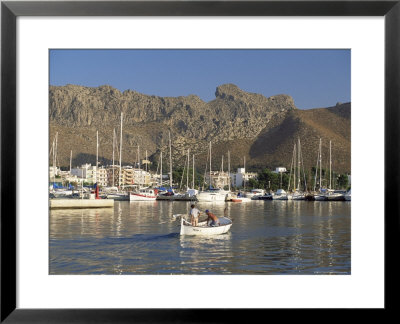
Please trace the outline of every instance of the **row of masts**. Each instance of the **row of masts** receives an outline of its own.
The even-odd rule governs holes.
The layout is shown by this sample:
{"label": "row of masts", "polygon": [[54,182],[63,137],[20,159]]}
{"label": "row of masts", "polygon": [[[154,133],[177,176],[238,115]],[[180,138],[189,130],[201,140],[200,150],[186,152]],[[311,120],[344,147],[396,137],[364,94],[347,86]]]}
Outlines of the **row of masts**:
{"label": "row of masts", "polygon": [[[289,188],[292,169],[293,166],[293,183],[294,191],[300,190],[301,184],[301,165],[303,166],[304,184],[304,188],[307,188],[305,176],[303,159],[301,150],[300,139],[298,139],[298,145],[294,144],[293,154],[290,173]],[[314,185],[313,191],[316,191],[318,169],[319,167],[319,188],[322,189],[322,140],[320,137]],[[119,164],[119,179],[118,184],[121,188],[122,160],[122,138],[123,114],[121,111],[120,131]],[[53,181],[55,182],[56,167],[57,161],[57,153],[58,133],[57,131],[52,145],[53,159]],[[172,189],[172,158],[171,135],[169,131],[169,185]],[[112,181],[112,186],[115,187],[115,175],[114,171],[115,161],[116,133],[114,127],[113,134],[113,145],[112,162],[113,166],[112,170],[113,174]],[[329,189],[332,189],[332,159],[331,140],[329,143]],[[182,180],[187,165],[186,178],[186,187],[189,188],[189,174],[190,152],[188,148],[186,162],[182,176]],[[96,160],[95,183],[97,183],[98,157],[99,149],[99,143],[98,130],[95,135],[97,140],[96,147]],[[212,162],[212,153],[211,140],[209,143],[209,166],[210,184],[211,186]],[[160,181],[159,185],[163,186],[163,155],[161,150],[160,155]],[[194,171],[195,163],[193,153],[192,164],[192,186],[194,189],[195,183]],[[138,144],[138,150],[137,154],[138,162],[138,167],[140,170],[140,148]],[[228,176],[230,176],[230,153],[228,150]],[[72,151],[71,149],[70,160],[70,172],[72,168]],[[223,157],[222,155],[221,171],[223,172]],[[147,150],[146,152],[146,172],[147,170]],[[230,181],[228,181],[229,189],[230,192]],[[244,169],[246,161],[244,156]],[[297,184],[296,181],[296,170],[297,172]],[[297,161],[297,169],[296,166],[296,159]]]}
{"label": "row of masts", "polygon": [[[317,161],[315,177],[314,186],[313,190],[315,191],[316,189],[317,182],[318,166],[319,168],[319,190],[323,189],[322,188],[322,140],[320,137],[319,145],[319,149]],[[329,185],[328,189],[332,189],[332,144],[330,140],[329,142]]]}
{"label": "row of masts", "polygon": [[[294,144],[292,160],[291,165],[289,182],[288,186],[288,190],[290,189],[290,185],[292,170],[293,168],[293,187],[294,191],[300,191],[301,187],[301,170],[303,167],[304,185],[304,186],[305,191],[307,187],[305,174],[304,167],[303,158],[301,148],[300,138],[298,138],[298,145]],[[296,180],[296,175],[297,177],[297,183]]]}

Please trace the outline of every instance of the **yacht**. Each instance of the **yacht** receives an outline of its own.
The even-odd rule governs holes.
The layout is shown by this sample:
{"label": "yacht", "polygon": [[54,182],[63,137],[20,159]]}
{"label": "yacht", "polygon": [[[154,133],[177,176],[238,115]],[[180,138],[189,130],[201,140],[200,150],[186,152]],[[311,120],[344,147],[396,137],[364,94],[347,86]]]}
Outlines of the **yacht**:
{"label": "yacht", "polygon": [[206,190],[199,192],[197,196],[197,200],[200,202],[201,201],[225,201],[227,197],[228,191],[224,190],[220,188],[210,188]]}

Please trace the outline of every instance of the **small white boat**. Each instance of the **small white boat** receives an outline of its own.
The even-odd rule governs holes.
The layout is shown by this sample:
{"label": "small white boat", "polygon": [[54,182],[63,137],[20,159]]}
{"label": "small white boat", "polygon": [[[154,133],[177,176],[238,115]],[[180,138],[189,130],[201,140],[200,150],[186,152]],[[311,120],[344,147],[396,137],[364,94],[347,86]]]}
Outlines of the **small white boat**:
{"label": "small white boat", "polygon": [[157,197],[157,194],[154,189],[141,189],[137,192],[130,192],[129,196],[129,200],[132,201],[155,201]]}
{"label": "small white boat", "polygon": [[[326,189],[321,196],[315,199],[316,200],[337,201],[344,201],[345,199],[344,193],[341,191],[337,191],[330,189]],[[321,197],[323,194],[323,198]]]}
{"label": "small white boat", "polygon": [[292,196],[292,199],[295,200],[305,200],[305,194],[301,192],[297,191],[295,191]]}
{"label": "small white boat", "polygon": [[201,236],[218,235],[223,234],[228,232],[232,225],[232,220],[226,217],[222,217],[218,218],[220,225],[218,226],[208,226],[207,221],[199,222],[197,226],[192,226],[191,223],[186,220],[184,216],[181,216],[181,220],[180,235],[196,235]]}
{"label": "small white boat", "polygon": [[314,200],[317,201],[326,201],[327,199],[325,194],[321,193],[317,194],[314,195]]}
{"label": "small white boat", "polygon": [[263,189],[252,189],[251,192],[247,192],[246,191],[245,196],[254,200],[255,200],[259,199],[257,198],[264,195],[265,194],[265,190]]}
{"label": "small white boat", "polygon": [[283,189],[278,189],[274,195],[273,195],[272,199],[275,200],[288,200],[292,198],[292,196],[287,194],[285,190]]}
{"label": "small white boat", "polygon": [[228,193],[228,192],[222,189],[218,188],[216,189],[210,189],[203,191],[199,192],[197,196],[196,196],[198,201],[226,201]]}

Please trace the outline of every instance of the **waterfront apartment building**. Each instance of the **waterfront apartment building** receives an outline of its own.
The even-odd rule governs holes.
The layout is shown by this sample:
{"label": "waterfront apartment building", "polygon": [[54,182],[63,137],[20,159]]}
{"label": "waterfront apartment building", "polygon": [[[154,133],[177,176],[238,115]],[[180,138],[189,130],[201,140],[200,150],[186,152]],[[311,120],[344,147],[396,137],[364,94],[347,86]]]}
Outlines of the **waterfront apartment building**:
{"label": "waterfront apartment building", "polygon": [[108,186],[108,175],[107,168],[101,167],[99,168],[98,169],[95,178],[97,178],[97,182],[99,186]]}
{"label": "waterfront apartment building", "polygon": [[[227,186],[229,186],[229,174],[228,172],[220,171],[211,171],[211,182],[210,179],[210,174],[209,172],[206,176],[206,182],[215,188],[223,188]],[[192,180],[190,177],[189,182],[193,181]]]}
{"label": "waterfront apartment building", "polygon": [[71,170],[71,175],[83,180],[85,182],[93,184],[94,182],[96,167],[91,165],[91,164],[86,163],[86,164],[81,165],[81,167],[73,168]]}
{"label": "waterfront apartment building", "polygon": [[231,176],[231,185],[238,188],[245,187],[250,179],[257,179],[257,173],[255,172],[247,172],[246,173],[245,168],[238,168],[236,173],[232,173]]}
{"label": "waterfront apartment building", "polygon": [[[72,168],[70,174],[76,179],[93,185],[97,181],[98,185],[103,187],[110,186],[133,186],[137,185],[146,186],[150,186],[154,181],[150,173],[144,170],[135,168],[131,166],[125,166],[121,168],[121,175],[119,166],[113,166],[101,167],[96,170],[96,166],[92,166],[91,164],[84,164],[81,166],[76,168]],[[50,176],[52,176],[52,167],[50,170]]]}
{"label": "waterfront apartment building", "polygon": [[106,167],[107,177],[107,186],[112,186],[116,187],[119,186],[120,176],[120,172],[119,166],[113,165]]}

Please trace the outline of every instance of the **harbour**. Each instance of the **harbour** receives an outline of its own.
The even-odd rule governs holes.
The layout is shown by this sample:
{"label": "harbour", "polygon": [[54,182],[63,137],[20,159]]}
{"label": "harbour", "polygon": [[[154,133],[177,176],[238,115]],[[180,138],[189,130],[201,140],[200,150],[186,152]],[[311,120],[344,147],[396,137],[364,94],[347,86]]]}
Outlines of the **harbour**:
{"label": "harbour", "polygon": [[233,225],[227,234],[201,237],[179,234],[180,220],[174,219],[173,214],[188,214],[191,202],[177,201],[132,202],[124,201],[115,201],[114,208],[94,209],[55,209],[50,211],[50,228],[49,257],[50,274],[181,274],[196,275],[219,274],[223,275],[248,274],[351,274],[351,202],[288,201],[260,200],[243,204],[228,202],[199,202],[195,204],[202,213],[199,218],[204,219],[204,211],[208,208],[219,217],[225,213],[232,219]]}
{"label": "harbour", "polygon": [[[248,71],[234,72],[238,77],[219,78],[220,69],[207,70],[214,81],[200,81],[205,99],[194,88],[180,89],[171,84],[177,93],[160,95],[153,84],[144,92],[140,87],[144,78],[120,88],[108,79],[101,85],[90,86],[85,82],[49,83],[49,170],[48,179],[50,235],[49,246],[49,274],[121,274],[125,275],[156,274],[181,275],[211,274],[230,275],[255,274],[351,274],[351,117],[349,51],[334,51],[330,54],[339,61],[326,60],[324,64],[336,63],[332,73],[336,75],[338,66],[345,67],[341,84],[347,85],[341,95],[333,95],[322,104],[313,101],[314,96],[296,93],[296,98],[282,85],[274,90],[267,86],[271,68],[289,54],[291,58],[282,66],[283,70],[301,55],[306,55],[313,66],[312,52],[247,50],[241,54],[250,59],[257,52],[257,71],[261,72],[259,81],[246,84],[243,80],[254,80],[253,76],[242,79]],[[216,53],[212,50],[199,51],[193,50],[150,51],[138,61],[144,51],[128,50],[123,53],[118,50],[107,52],[115,60],[104,62],[104,66],[113,66],[123,58],[130,57],[129,62],[142,62],[149,67],[164,61],[165,57],[192,57],[201,54],[207,61]],[[62,70],[64,66],[58,59],[60,54],[70,58],[71,51],[53,50],[51,60]],[[243,57],[238,61],[235,50],[222,51],[238,69],[243,65]],[[187,80],[193,80],[192,65],[184,64]],[[98,50],[78,54],[97,59]],[[165,72],[145,75],[155,82]],[[308,68],[303,75],[304,80],[311,76]],[[285,80],[301,80],[293,75]],[[135,68],[129,76],[137,75]],[[297,99],[304,96],[302,105]],[[348,64],[343,65],[342,55]]]}

